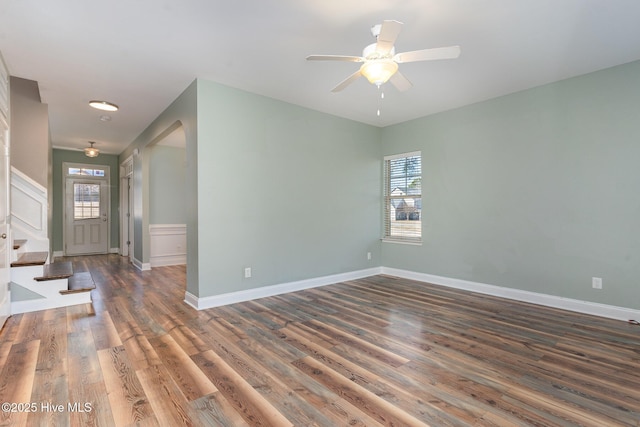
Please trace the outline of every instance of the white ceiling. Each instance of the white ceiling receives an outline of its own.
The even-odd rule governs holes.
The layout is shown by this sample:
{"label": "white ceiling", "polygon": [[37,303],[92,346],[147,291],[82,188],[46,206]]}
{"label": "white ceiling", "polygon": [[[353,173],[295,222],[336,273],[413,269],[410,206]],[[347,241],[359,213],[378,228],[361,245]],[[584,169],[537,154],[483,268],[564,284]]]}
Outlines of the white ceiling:
{"label": "white ceiling", "polygon": [[[377,126],[385,126],[589,72],[640,59],[640,0],[389,0],[348,1],[342,0],[185,0],[181,1],[137,0],[111,0],[104,3],[84,0],[1,0],[0,5],[0,47],[12,75],[38,81],[43,101],[49,104],[51,136],[55,147],[82,148],[91,140],[105,153],[118,154],[196,78],[206,79],[328,113]],[[345,62],[311,62],[304,59],[309,54],[360,55],[363,48],[374,41],[369,27],[386,19],[397,19],[405,24],[395,46],[398,52],[459,44],[463,50],[459,59],[401,64],[400,70],[415,85],[405,93],[385,86],[380,118],[376,116],[379,95],[376,87],[361,79],[338,94],[329,90],[357,69],[360,64]],[[108,123],[98,120],[102,113],[86,106],[90,99],[103,99],[121,106]]]}

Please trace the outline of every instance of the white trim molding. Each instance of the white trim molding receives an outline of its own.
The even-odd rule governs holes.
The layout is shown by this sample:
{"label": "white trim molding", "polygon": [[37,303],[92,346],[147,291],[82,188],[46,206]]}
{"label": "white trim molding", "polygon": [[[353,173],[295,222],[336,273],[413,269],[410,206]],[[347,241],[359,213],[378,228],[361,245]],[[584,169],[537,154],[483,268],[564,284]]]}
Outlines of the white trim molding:
{"label": "white trim molding", "polygon": [[381,274],[381,267],[361,270],[325,276],[263,287],[244,290],[218,295],[199,298],[188,292],[185,293],[185,302],[196,309],[199,310],[232,304],[292,292],[338,283],[350,280],[354,280]]}
{"label": "white trim molding", "polygon": [[133,265],[141,271],[147,271],[151,270],[151,264],[149,263],[144,263],[135,258],[132,258],[132,261]]}
{"label": "white trim molding", "polygon": [[184,302],[196,309],[200,310],[262,298],[317,287],[383,274],[451,288],[459,289],[549,307],[623,321],[640,319],[640,310],[585,301],[522,290],[475,282],[387,267],[376,267],[368,269],[303,280],[200,298],[186,291]]}
{"label": "white trim molding", "polygon": [[419,281],[452,288],[465,290],[494,296],[524,302],[607,318],[626,321],[633,319],[640,319],[640,310],[597,303],[539,293],[487,284],[439,276],[386,267],[381,268],[383,274]]}
{"label": "white trim molding", "polygon": [[186,224],[149,224],[150,246],[150,263],[151,267],[167,266],[172,265],[181,265],[186,264],[187,260],[186,245]]}

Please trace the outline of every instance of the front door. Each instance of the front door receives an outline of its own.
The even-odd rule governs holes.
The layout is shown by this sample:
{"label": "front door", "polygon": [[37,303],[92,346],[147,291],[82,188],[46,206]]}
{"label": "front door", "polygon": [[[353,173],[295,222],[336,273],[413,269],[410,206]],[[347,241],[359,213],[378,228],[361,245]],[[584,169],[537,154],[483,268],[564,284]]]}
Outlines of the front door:
{"label": "front door", "polygon": [[65,255],[104,254],[108,253],[109,243],[109,179],[107,166],[85,165],[74,165],[65,163],[64,168],[66,172],[65,189],[65,234],[64,251]]}

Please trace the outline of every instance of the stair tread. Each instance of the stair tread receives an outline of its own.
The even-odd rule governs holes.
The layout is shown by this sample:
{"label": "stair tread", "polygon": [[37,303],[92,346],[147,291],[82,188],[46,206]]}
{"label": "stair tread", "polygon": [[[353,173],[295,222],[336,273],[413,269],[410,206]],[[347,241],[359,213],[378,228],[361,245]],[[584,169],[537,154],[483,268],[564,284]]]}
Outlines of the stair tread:
{"label": "stair tread", "polygon": [[35,277],[34,280],[39,281],[54,280],[68,278],[74,274],[72,264],[71,262],[56,262],[45,265],[43,271],[43,275],[39,277]]}
{"label": "stair tread", "polygon": [[62,294],[76,293],[83,292],[87,292],[92,290],[96,288],[95,284],[89,271],[85,272],[78,272],[73,274],[69,279],[68,290],[63,290],[59,292]]}
{"label": "stair tread", "polygon": [[16,250],[26,244],[27,240],[25,239],[15,239],[13,243],[13,249]]}
{"label": "stair tread", "polygon": [[48,252],[26,252],[21,254],[19,258],[15,261],[11,263],[11,267],[13,267],[43,265],[45,264],[49,254]]}

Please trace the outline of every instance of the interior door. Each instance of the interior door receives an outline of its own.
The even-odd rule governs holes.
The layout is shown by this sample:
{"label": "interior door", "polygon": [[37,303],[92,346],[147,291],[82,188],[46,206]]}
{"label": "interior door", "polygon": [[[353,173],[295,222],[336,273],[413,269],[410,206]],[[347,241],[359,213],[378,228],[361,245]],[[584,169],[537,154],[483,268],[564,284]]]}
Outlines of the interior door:
{"label": "interior door", "polygon": [[93,178],[78,178],[68,177],[65,184],[65,255],[104,254],[108,253],[109,211],[109,187],[107,179]]}
{"label": "interior door", "polygon": [[3,325],[10,314],[10,298],[9,287],[10,277],[11,239],[9,219],[10,215],[9,178],[9,153],[8,126],[2,114],[0,112],[0,329]]}

